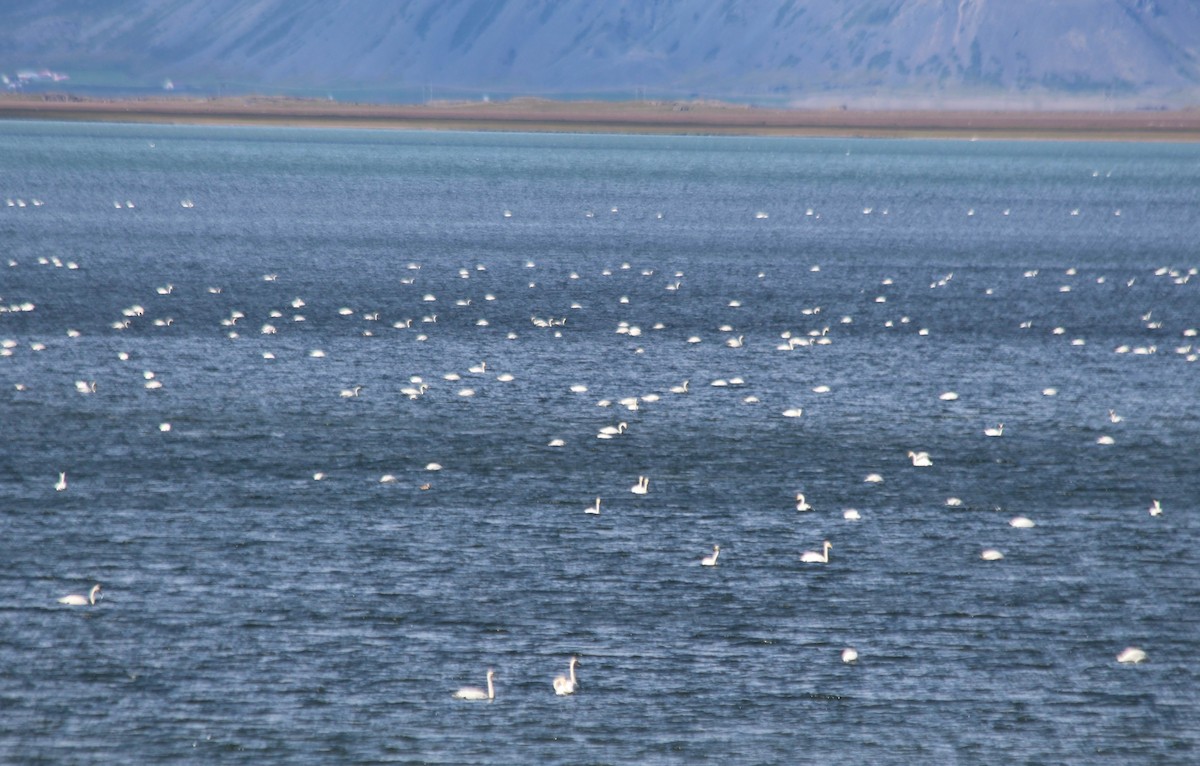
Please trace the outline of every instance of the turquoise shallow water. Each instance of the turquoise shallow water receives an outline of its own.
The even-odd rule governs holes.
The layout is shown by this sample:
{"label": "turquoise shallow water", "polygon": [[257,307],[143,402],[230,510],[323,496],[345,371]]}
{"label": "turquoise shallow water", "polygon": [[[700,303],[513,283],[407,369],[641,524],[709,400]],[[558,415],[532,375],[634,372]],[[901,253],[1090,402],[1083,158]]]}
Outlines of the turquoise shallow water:
{"label": "turquoise shallow water", "polygon": [[[0,123],[0,287],[0,434],[0,701],[0,761],[563,763],[791,762],[807,751],[835,763],[1193,763],[1197,757],[1200,481],[1195,243],[1200,237],[1200,151],[1175,145],[732,139],[398,133]],[[452,690],[481,683],[496,669],[496,701],[458,702]],[[550,685],[578,654],[580,692],[560,699]],[[96,607],[60,607],[57,597],[104,584]],[[826,539],[834,544],[828,565],[800,563]],[[1149,654],[1137,667],[1114,660],[1130,644]],[[929,451],[933,466],[913,467],[908,451]],[[698,564],[716,543],[723,551],[714,569]],[[625,434],[598,440],[600,428],[623,422]],[[646,496],[629,492],[641,474],[651,478]],[[801,491],[814,510],[794,510]]]}

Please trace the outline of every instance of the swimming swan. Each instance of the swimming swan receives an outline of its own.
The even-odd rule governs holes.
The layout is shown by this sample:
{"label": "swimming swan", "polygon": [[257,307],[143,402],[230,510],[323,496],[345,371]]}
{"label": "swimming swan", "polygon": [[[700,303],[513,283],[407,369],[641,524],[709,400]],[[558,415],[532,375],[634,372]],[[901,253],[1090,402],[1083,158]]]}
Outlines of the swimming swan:
{"label": "swimming swan", "polygon": [[807,502],[803,493],[796,493],[796,510],[803,512],[812,510],[812,506]]}
{"label": "swimming swan", "polygon": [[573,694],[577,689],[578,685],[575,673],[575,668],[578,662],[577,657],[572,656],[570,660],[569,671],[569,677],[560,675],[553,679],[553,686],[556,695],[563,696]]}
{"label": "swimming swan", "polygon": [[478,687],[462,687],[453,693],[453,697],[457,699],[468,700],[493,700],[495,696],[493,682],[494,671],[490,669],[486,673],[487,687],[486,691]]}
{"label": "swimming swan", "polygon": [[984,432],[987,437],[999,437],[1003,435],[1004,425],[1003,423],[999,423],[996,427],[986,428]]}
{"label": "swimming swan", "polygon": [[1125,664],[1136,664],[1145,660],[1147,656],[1145,651],[1137,647],[1131,647],[1126,648],[1117,655],[1117,662]]}
{"label": "swimming swan", "polygon": [[95,605],[97,595],[101,589],[100,584],[96,584],[91,589],[87,597],[80,594],[71,594],[58,599],[58,603],[75,606]]}
{"label": "swimming swan", "polygon": [[701,565],[711,567],[716,566],[720,551],[720,545],[713,545],[713,553],[704,557],[701,561]]}
{"label": "swimming swan", "polygon": [[63,491],[67,488],[66,473],[61,471],[59,474],[59,479],[55,485],[55,491]]}
{"label": "swimming swan", "polygon": [[597,497],[593,506],[589,506],[585,509],[585,513],[595,515],[600,515],[601,498]]}
{"label": "swimming swan", "polygon": [[648,477],[643,476],[639,476],[638,483],[629,490],[634,494],[643,495],[647,494],[649,481]]}
{"label": "swimming swan", "polygon": [[932,466],[932,460],[927,452],[918,452],[910,451],[907,453],[910,458],[914,467],[928,467]]}
{"label": "swimming swan", "polygon": [[828,563],[829,559],[829,552],[832,547],[832,543],[827,540],[823,542],[823,552],[811,551],[804,552],[801,557],[801,561],[805,563]]}

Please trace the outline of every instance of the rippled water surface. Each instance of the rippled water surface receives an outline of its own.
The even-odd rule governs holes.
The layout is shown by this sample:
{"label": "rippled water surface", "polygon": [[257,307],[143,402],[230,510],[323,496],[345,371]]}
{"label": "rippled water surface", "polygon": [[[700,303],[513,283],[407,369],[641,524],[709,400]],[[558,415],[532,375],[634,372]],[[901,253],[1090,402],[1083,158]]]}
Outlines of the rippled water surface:
{"label": "rippled water surface", "polygon": [[[1200,150],[1181,145],[669,138],[403,133],[0,123],[0,429],[0,760],[5,762],[796,763],[807,753],[831,763],[1195,763],[1200,756],[1200,364],[1200,256]],[[459,702],[450,693],[493,668],[495,701]],[[550,681],[579,656],[579,692],[557,698]],[[102,584],[96,606],[61,606],[56,600]],[[1148,653],[1137,666],[1115,661],[1127,645]],[[800,562],[830,540],[828,564]],[[908,452],[928,451],[933,466],[914,467]],[[716,543],[718,566],[699,565]]]}

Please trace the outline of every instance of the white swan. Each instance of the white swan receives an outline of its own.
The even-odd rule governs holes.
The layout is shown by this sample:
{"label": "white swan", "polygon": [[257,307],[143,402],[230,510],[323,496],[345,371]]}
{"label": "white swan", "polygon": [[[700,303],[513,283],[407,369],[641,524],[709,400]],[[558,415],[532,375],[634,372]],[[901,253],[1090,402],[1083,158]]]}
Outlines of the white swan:
{"label": "white swan", "polygon": [[627,423],[621,422],[616,426],[606,426],[600,429],[599,433],[605,435],[610,435],[608,436],[623,434],[628,428]]}
{"label": "white swan", "polygon": [[681,385],[674,386],[670,388],[670,393],[680,394],[684,394],[688,393],[689,380],[684,380]]}
{"label": "white swan", "polygon": [[639,476],[638,483],[632,487],[630,491],[635,494],[642,495],[647,494],[649,481],[648,477],[643,476]]}
{"label": "white swan", "polygon": [[1149,509],[1149,514],[1152,516],[1158,516],[1162,514],[1162,508],[1161,504],[1159,500],[1155,499],[1156,500],[1152,500],[1152,504]]}
{"label": "white swan", "polygon": [[1136,664],[1145,660],[1147,656],[1145,651],[1137,647],[1130,646],[1121,651],[1116,658],[1118,663],[1129,664]]}
{"label": "white swan", "polygon": [[55,484],[55,491],[63,491],[67,488],[66,473],[61,471],[59,474],[59,480]]}
{"label": "white swan", "polygon": [[701,565],[711,567],[716,566],[720,551],[720,545],[713,545],[713,553],[701,559]]}
{"label": "white swan", "polygon": [[457,699],[468,700],[493,700],[495,696],[493,682],[494,670],[488,669],[486,676],[487,686],[486,690],[479,687],[462,687],[453,693],[453,697]]}
{"label": "white swan", "polygon": [[101,590],[101,584],[95,584],[91,589],[87,597],[80,594],[71,594],[58,599],[58,603],[75,606],[95,605],[96,601],[96,596]]}
{"label": "white swan", "polygon": [[593,506],[589,506],[585,509],[585,513],[595,515],[600,515],[601,498],[597,497]]}
{"label": "white swan", "polygon": [[861,513],[856,509],[852,508],[844,509],[843,518],[848,521],[857,521],[861,519]]}
{"label": "white swan", "polygon": [[796,493],[796,510],[801,512],[806,511],[812,511],[812,506],[807,502],[803,493]]}
{"label": "white swan", "polygon": [[575,673],[575,668],[578,663],[578,658],[572,655],[569,665],[569,677],[560,675],[553,679],[553,687],[557,696],[564,696],[572,694],[576,691],[578,685]]}
{"label": "white swan", "polygon": [[987,428],[984,430],[984,434],[989,437],[999,437],[1003,435],[1004,425],[1003,423],[999,423],[996,427]]}
{"label": "white swan", "polygon": [[842,663],[852,663],[858,660],[858,654],[856,650],[852,648],[844,648],[841,654]]}
{"label": "white swan", "polygon": [[913,467],[929,467],[933,464],[928,452],[920,452],[908,451],[907,455],[911,460]]}
{"label": "white swan", "polygon": [[823,542],[823,552],[811,551],[804,552],[801,557],[801,561],[805,563],[828,563],[829,559],[829,552],[832,547],[832,543],[827,540]]}
{"label": "white swan", "polygon": [[1016,516],[1009,521],[1011,527],[1018,528],[1032,528],[1036,526],[1034,521],[1024,516]]}
{"label": "white swan", "polygon": [[993,561],[1002,560],[1004,557],[1001,551],[994,549],[986,549],[981,552],[981,559],[988,561]]}

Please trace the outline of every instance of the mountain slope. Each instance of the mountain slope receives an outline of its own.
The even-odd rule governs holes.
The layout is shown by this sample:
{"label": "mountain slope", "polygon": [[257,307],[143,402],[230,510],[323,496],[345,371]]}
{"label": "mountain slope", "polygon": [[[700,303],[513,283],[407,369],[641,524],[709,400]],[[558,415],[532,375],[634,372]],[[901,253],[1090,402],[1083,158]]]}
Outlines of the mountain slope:
{"label": "mountain slope", "polygon": [[636,92],[683,97],[705,96],[763,101],[878,101],[893,98],[961,101],[974,99],[1105,98],[1178,105],[1195,102],[1200,91],[1200,5],[1186,0],[958,0],[855,0],[839,3],[819,1],[609,0],[602,2],[538,0],[255,0],[86,1],[42,0],[9,10],[0,36],[0,71],[45,67],[70,73],[73,88],[97,82],[155,87],[166,78],[200,90],[226,83],[232,88],[265,91],[351,89],[419,98],[429,84],[437,95],[515,94],[628,96]]}

